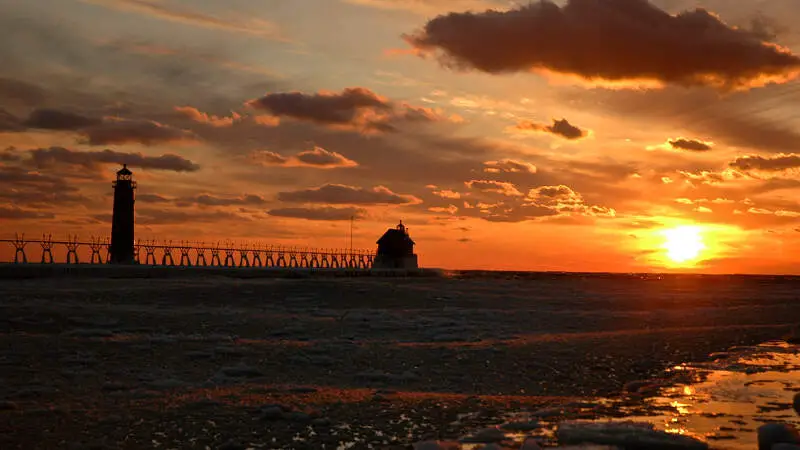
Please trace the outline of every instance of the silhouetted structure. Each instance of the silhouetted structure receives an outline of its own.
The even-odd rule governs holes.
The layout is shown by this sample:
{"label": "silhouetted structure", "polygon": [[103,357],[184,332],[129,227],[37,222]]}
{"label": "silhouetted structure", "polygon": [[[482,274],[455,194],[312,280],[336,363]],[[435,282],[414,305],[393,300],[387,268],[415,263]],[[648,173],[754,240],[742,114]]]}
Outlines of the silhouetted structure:
{"label": "silhouetted structure", "polygon": [[414,242],[410,237],[406,228],[401,221],[396,228],[387,230],[381,238],[377,241],[378,247],[377,254],[374,263],[374,268],[383,269],[414,269],[418,268],[417,256],[414,252]]}
{"label": "silhouetted structure", "polygon": [[132,173],[124,164],[122,169],[117,172],[117,179],[113,182],[114,196],[111,241],[109,249],[110,253],[110,262],[117,264],[134,264],[134,209],[136,184],[133,180]]}

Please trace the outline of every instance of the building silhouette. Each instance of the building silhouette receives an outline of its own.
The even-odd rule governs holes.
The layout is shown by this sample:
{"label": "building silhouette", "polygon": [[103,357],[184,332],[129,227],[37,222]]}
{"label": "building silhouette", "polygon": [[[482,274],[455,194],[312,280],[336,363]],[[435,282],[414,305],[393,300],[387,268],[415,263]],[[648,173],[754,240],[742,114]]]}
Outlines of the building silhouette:
{"label": "building silhouette", "polygon": [[407,229],[401,221],[396,228],[388,229],[377,242],[378,248],[373,267],[380,269],[414,269],[418,268],[418,263],[417,256],[414,252],[414,242],[410,237]]}
{"label": "building silhouette", "polygon": [[109,250],[111,263],[118,264],[134,264],[134,208],[136,183],[133,179],[133,173],[123,164],[123,168],[118,171],[116,180],[112,183],[114,194],[111,241]]}

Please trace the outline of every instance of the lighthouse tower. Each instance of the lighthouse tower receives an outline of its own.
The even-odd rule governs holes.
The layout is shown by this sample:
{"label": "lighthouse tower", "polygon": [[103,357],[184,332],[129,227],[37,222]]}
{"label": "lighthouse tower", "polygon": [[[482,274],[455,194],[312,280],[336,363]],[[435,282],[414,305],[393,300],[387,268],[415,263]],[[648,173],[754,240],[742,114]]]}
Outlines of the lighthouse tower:
{"label": "lighthouse tower", "polygon": [[111,241],[110,245],[111,263],[116,264],[134,264],[134,208],[136,183],[133,179],[131,171],[123,164],[123,168],[118,171],[116,180],[113,182],[114,196]]}

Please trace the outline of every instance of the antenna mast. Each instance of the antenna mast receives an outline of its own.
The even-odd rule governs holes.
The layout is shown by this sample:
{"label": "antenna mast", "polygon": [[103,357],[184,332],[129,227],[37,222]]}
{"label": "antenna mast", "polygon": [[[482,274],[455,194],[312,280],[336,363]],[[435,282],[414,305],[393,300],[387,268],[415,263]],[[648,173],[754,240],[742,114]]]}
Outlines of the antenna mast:
{"label": "antenna mast", "polygon": [[353,224],[354,216],[351,215],[350,226],[350,252],[352,255],[353,245]]}

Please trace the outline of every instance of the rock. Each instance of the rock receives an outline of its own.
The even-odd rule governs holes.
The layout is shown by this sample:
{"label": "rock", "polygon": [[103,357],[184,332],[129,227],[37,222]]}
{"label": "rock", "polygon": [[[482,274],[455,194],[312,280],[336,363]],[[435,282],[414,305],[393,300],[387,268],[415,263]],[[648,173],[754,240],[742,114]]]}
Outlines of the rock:
{"label": "rock", "polygon": [[440,446],[437,441],[425,441],[421,442],[415,443],[413,449],[416,450],[444,450],[444,447]]}
{"label": "rock", "polygon": [[242,364],[235,366],[223,367],[220,372],[225,376],[235,378],[253,378],[263,376],[263,374],[260,370]]}
{"label": "rock", "polygon": [[501,430],[497,428],[488,428],[481,430],[472,435],[462,439],[461,442],[468,443],[493,443],[500,442],[506,439],[505,433]]}
{"label": "rock", "polygon": [[800,445],[791,444],[783,443],[779,443],[781,444],[776,444],[771,447],[771,450],[800,450]]}
{"label": "rock", "polygon": [[310,415],[306,413],[298,411],[293,412],[285,413],[283,415],[284,420],[292,422],[301,423],[308,423],[312,420]]}
{"label": "rock", "polygon": [[304,394],[317,393],[318,389],[317,388],[309,387],[294,387],[294,388],[287,389],[289,393],[300,394]]}
{"label": "rock", "polygon": [[632,422],[589,423],[565,422],[558,425],[556,436],[560,445],[572,445],[591,444],[617,446],[624,448],[645,448],[649,450],[708,450],[708,444],[688,436],[679,435],[656,430],[651,424]]}
{"label": "rock", "polygon": [[322,417],[324,418],[317,418],[312,420],[311,424],[315,426],[326,427],[331,425],[331,420],[328,418]]}
{"label": "rock", "polygon": [[247,447],[236,441],[228,441],[218,447],[218,450],[245,450]]}
{"label": "rock", "polygon": [[269,406],[261,409],[261,418],[265,420],[282,420],[284,416],[284,412],[282,408],[278,406]]}
{"label": "rock", "polygon": [[800,393],[798,393],[794,396],[793,403],[793,407],[795,411],[799,416],[800,414]]}
{"label": "rock", "polygon": [[460,449],[460,445],[456,443],[445,442],[428,440],[415,443],[413,449],[416,450],[456,450]]}
{"label": "rock", "polygon": [[0,411],[6,411],[15,410],[17,409],[17,405],[13,402],[9,401],[0,401]]}
{"label": "rock", "polygon": [[516,432],[525,432],[535,430],[541,428],[541,424],[537,421],[528,421],[526,422],[521,421],[517,422],[510,422],[500,425],[501,430]]}
{"label": "rock", "polygon": [[153,381],[147,384],[147,387],[156,390],[168,390],[180,388],[185,386],[186,384],[180,380],[172,379],[162,379]]}
{"label": "rock", "polygon": [[771,450],[774,444],[800,444],[800,435],[794,427],[788,424],[776,423],[768,423],[758,428],[758,450]]}
{"label": "rock", "polygon": [[498,445],[494,443],[490,443],[479,448],[479,450],[504,450],[503,448]]}
{"label": "rock", "polygon": [[520,450],[541,450],[541,448],[538,443],[537,441],[532,438],[527,438],[525,440],[520,448]]}

